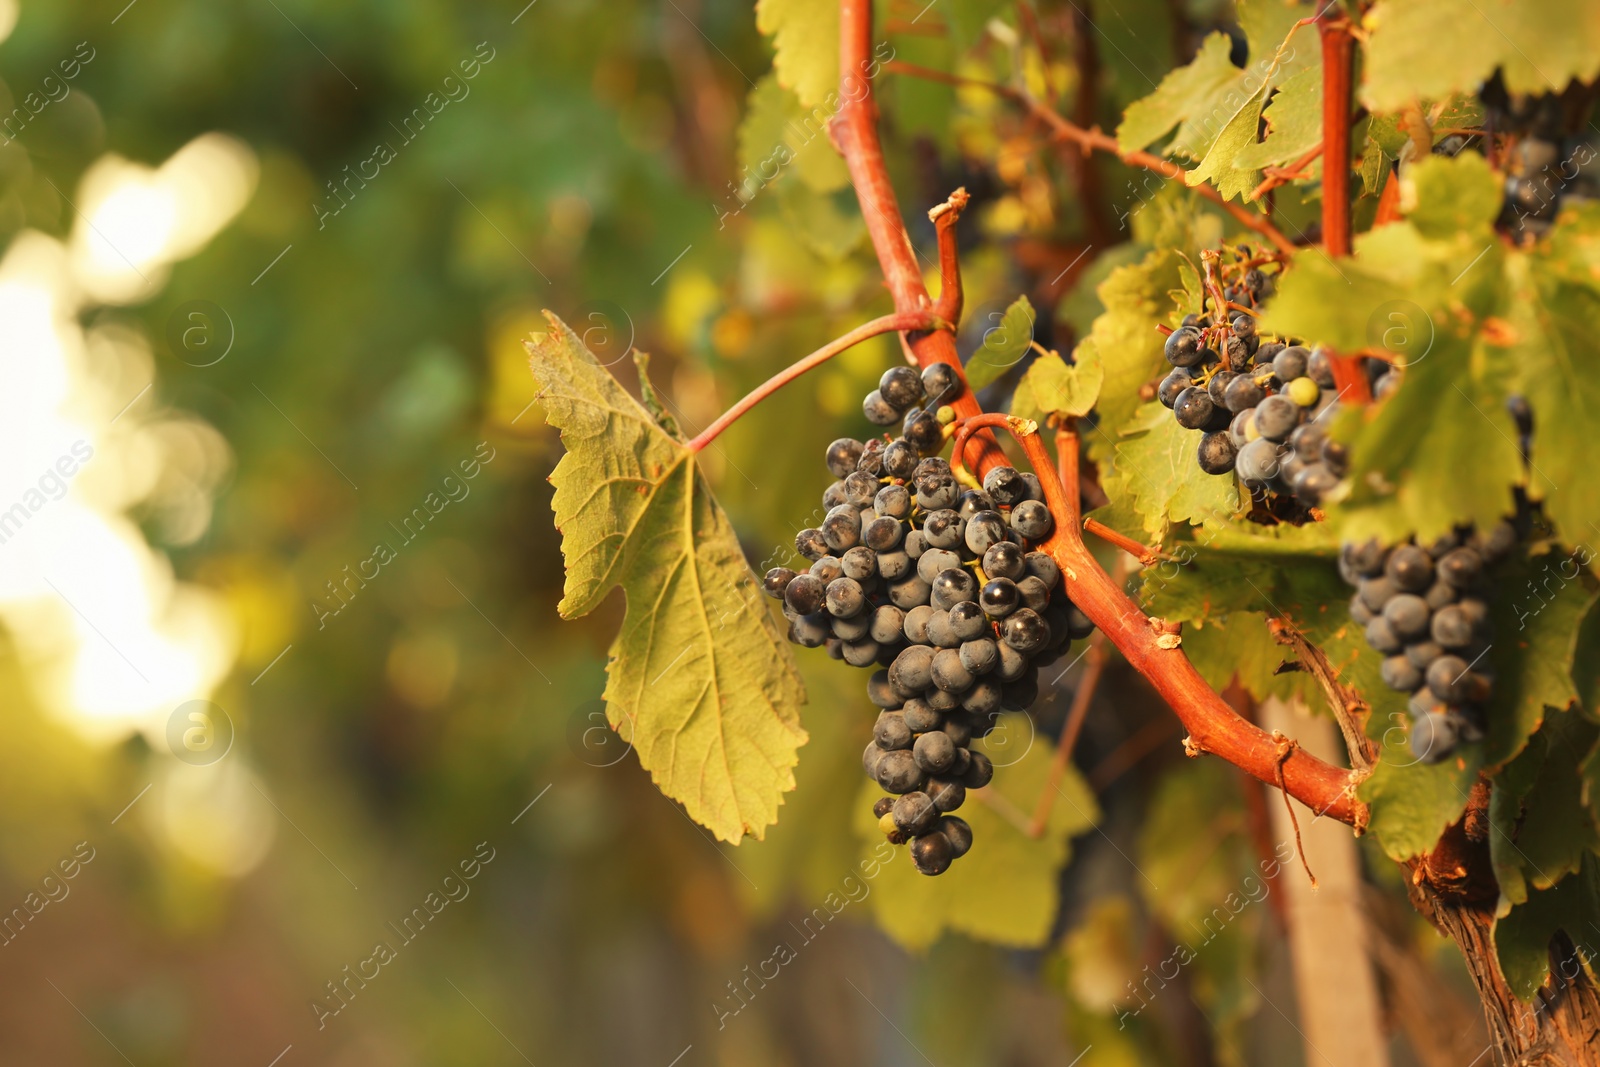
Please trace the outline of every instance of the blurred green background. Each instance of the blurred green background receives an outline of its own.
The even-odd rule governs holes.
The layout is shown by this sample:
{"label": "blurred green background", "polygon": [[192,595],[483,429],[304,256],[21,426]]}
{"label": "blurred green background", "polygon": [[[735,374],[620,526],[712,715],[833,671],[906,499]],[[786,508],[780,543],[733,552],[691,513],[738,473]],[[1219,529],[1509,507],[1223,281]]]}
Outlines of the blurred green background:
{"label": "blurred green background", "polygon": [[[545,479],[560,451],[533,400],[521,341],[555,310],[632,386],[632,348],[655,354],[652,375],[687,428],[701,427],[756,380],[887,304],[848,197],[804,239],[785,220],[818,193],[780,192],[731,217],[744,101],[771,65],[749,3],[355,0],[0,0],[5,147],[0,148],[0,517],[0,678],[7,742],[0,750],[0,908],[13,909],[0,946],[0,1062],[24,1064],[913,1064],[1066,1064],[1098,1040],[1085,1064],[1214,1063],[1209,1024],[1187,996],[1168,998],[1138,1043],[1118,1037],[1108,1007],[1164,942],[1007,951],[948,936],[926,955],[907,955],[854,903],[733,1017],[714,1006],[852,871],[863,849],[850,826],[869,721],[853,671],[820,657],[801,657],[812,695],[797,788],[765,841],[721,847],[656,791],[600,714],[605,651],[622,611],[559,623],[560,558]],[[1055,177],[1006,155],[975,98],[945,127],[952,91],[887,87],[905,135],[892,138],[909,217],[964,180],[979,194],[969,244],[973,303],[1004,301],[1066,267],[1106,221],[1080,218]],[[881,340],[814,374],[722,438],[707,463],[755,565],[782,558],[823,488],[822,445],[867,429],[856,405],[895,349]],[[1176,726],[1115,666],[1078,756],[1107,813],[1063,874],[1063,930],[1099,899],[1132,900],[1130,861],[1149,783],[1180,760]],[[1251,1062],[1299,1062],[1292,1020],[1261,1012],[1240,1047]],[[1243,795],[1225,774],[1214,786],[1237,810],[1199,861],[1249,847]],[[1262,983],[1287,980],[1281,937],[1266,912],[1251,915]],[[1156,78],[1189,46],[1161,28],[1134,52]],[[1072,679],[1039,707],[1042,730],[1059,729]],[[419,906],[429,921],[409,942],[395,928]],[[1196,3],[1188,20],[1202,29],[1227,14]],[[399,947],[392,961],[368,963],[379,940]],[[998,178],[968,160],[1000,157]],[[1071,315],[1094,314],[1092,287]]]}

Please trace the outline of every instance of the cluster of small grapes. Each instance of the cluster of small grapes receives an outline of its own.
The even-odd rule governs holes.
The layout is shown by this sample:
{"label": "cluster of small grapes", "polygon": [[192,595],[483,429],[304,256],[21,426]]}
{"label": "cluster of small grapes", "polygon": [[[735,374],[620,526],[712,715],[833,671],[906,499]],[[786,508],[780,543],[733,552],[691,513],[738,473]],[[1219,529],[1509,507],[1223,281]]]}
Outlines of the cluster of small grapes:
{"label": "cluster of small grapes", "polygon": [[[1232,320],[1218,324],[1208,315],[1188,315],[1166,340],[1165,356],[1174,369],[1159,384],[1157,395],[1182,427],[1204,431],[1196,455],[1201,470],[1216,476],[1236,474],[1247,489],[1260,496],[1291,495],[1307,507],[1317,506],[1339,483],[1348,465],[1345,445],[1328,437],[1324,415],[1338,404],[1331,356],[1324,350],[1260,336],[1252,310],[1271,293],[1272,281],[1258,269],[1249,269],[1223,294],[1228,306],[1240,305]],[[1374,393],[1381,398],[1398,385],[1398,375],[1381,361],[1367,360]]]}
{"label": "cluster of small grapes", "polygon": [[980,489],[962,486],[942,457],[943,428],[928,410],[961,388],[952,368],[934,364],[919,376],[909,367],[892,367],[866,402],[869,417],[880,404],[899,418],[906,410],[904,435],[891,441],[839,439],[827,447],[826,464],[836,479],[822,495],[827,514],[820,526],[799,532],[795,548],[814,563],[805,573],[778,566],[765,575],[765,591],[783,602],[790,640],[862,667],[878,667],[867,683],[868,698],[881,710],[863,758],[864,769],[888,794],[873,807],[887,837],[897,845],[909,841],[913,863],[923,874],[940,874],[971,847],[971,828],[953,812],[963,804],[967,789],[985,786],[994,773],[991,760],[968,746],[991,731],[1001,710],[1025,711],[1038,697],[1037,671],[1065,654],[1072,639],[1087,636],[1093,625],[1066,597],[1058,567],[1049,554],[1031,549],[1050,535],[1054,525],[1036,475],[1001,466],[988,472]]}
{"label": "cluster of small grapes", "polygon": [[[1507,93],[1498,73],[1480,91],[1487,127],[1496,136],[1516,139],[1502,160],[1505,176],[1505,197],[1498,225],[1504,232],[1537,237],[1547,231],[1563,203],[1600,197],[1600,168],[1594,165],[1597,153],[1591,139],[1593,131],[1587,119],[1594,88],[1575,84],[1568,91],[1519,98]],[[1434,149],[1453,155],[1470,146],[1481,146],[1481,140],[1457,134],[1444,139]]]}
{"label": "cluster of small grapes", "polygon": [[1448,757],[1460,743],[1481,740],[1485,729],[1484,706],[1491,692],[1492,676],[1484,664],[1492,637],[1487,599],[1487,570],[1510,554],[1518,539],[1514,524],[1504,520],[1486,534],[1464,526],[1424,547],[1413,542],[1386,549],[1376,541],[1342,546],[1339,564],[1341,576],[1358,589],[1350,603],[1351,619],[1365,627],[1366,641],[1385,657],[1381,678],[1390,688],[1410,694],[1409,710],[1413,720],[1410,736],[1411,751],[1421,762],[1436,763]]}

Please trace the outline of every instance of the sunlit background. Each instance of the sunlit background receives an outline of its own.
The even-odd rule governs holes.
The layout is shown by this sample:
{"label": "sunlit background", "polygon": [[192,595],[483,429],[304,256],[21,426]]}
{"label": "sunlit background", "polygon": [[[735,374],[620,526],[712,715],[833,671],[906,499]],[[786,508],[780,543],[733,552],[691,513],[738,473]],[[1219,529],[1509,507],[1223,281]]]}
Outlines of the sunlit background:
{"label": "sunlit background", "polygon": [[[622,742],[599,729],[604,657],[621,603],[578,623],[556,621],[561,574],[545,479],[559,452],[534,401],[521,341],[556,309],[630,387],[634,347],[654,353],[653,375],[682,423],[697,428],[770,371],[884,305],[876,268],[849,213],[798,236],[789,215],[816,203],[780,190],[728,220],[745,97],[771,64],[748,3],[720,2],[312,0],[0,0],[0,434],[0,916],[0,1064],[275,1064],[1058,1064],[1099,1040],[1096,1064],[1213,1063],[1187,995],[1132,1044],[1109,1022],[1147,958],[1128,862],[1149,781],[1182,762],[1175,728],[1136,690],[1108,686],[1082,743],[1084,770],[1107,812],[1104,832],[1077,841],[1061,908],[1092,933],[1021,952],[948,936],[926,955],[901,951],[856,903],[733,1019],[714,1007],[854,867],[864,848],[852,825],[864,736],[858,677],[820,657],[805,663],[812,699],[797,789],[766,841],[721,847],[656,792]],[[841,358],[723,438],[707,461],[755,565],[783,558],[822,487],[821,448],[834,435],[865,432],[858,401],[894,349],[885,341]],[[1073,224],[1039,175],[1019,166],[1003,188],[963,162],[959,144],[992,155],[988,100],[963,98],[961,116],[906,177],[907,200],[934,202],[959,179],[974,187],[973,301],[1007,299],[1019,286],[1006,243],[1029,227]],[[1225,1008],[1235,1062],[1298,1062],[1292,1020],[1263,1012],[1247,992]],[[805,166],[812,197],[836,194],[843,182],[823,158]],[[1286,982],[1288,960],[1270,935],[1254,980]],[[908,131],[955,97],[904,96]],[[1071,680],[1039,712],[1044,729],[1059,728]],[[1244,815],[1219,832],[1218,855],[1248,835]],[[1220,4],[1193,3],[1196,26],[1227,17]],[[430,921],[409,940],[396,928],[420,906]],[[377,941],[399,948],[372,976]]]}

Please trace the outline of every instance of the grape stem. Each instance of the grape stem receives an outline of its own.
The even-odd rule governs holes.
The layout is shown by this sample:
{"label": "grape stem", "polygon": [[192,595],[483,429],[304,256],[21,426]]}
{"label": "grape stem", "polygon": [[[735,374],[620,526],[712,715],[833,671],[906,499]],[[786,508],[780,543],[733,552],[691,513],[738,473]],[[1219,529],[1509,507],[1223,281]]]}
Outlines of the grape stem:
{"label": "grape stem", "polygon": [[[872,77],[880,68],[880,61],[873,57],[872,0],[840,0],[840,109],[829,127],[831,139],[845,160],[873,246],[896,310],[903,313],[928,311],[933,307],[896,199],[877,131],[877,110]],[[944,363],[955,370],[962,388],[948,403],[957,417],[977,415],[983,410],[966,381],[952,331],[937,330],[907,335],[904,342],[916,364],[923,369],[935,363]],[[980,461],[991,465],[1003,462],[1004,456],[991,432],[980,438]]]}
{"label": "grape stem", "polygon": [[[1087,129],[1074,123],[1023,91],[1001,84],[954,75],[898,60],[885,64],[885,69],[898,74],[954,85],[981,88],[1014,102],[1051,129],[1053,140],[1075,143],[1083,152],[1102,151],[1115,156],[1125,164],[1143,168],[1171,180],[1183,181],[1185,172],[1181,166],[1144,151],[1125,151],[1114,138],[1096,127]],[[1293,254],[1296,250],[1294,243],[1271,223],[1269,218],[1224,198],[1216,189],[1207,184],[1192,186],[1193,191],[1215,203],[1243,226],[1262,235],[1284,253]]]}
{"label": "grape stem", "polygon": [[1351,84],[1354,44],[1349,19],[1331,2],[1317,17],[1316,24],[1320,37],[1323,64],[1322,111],[1324,162],[1322,177],[1322,224],[1324,249],[1330,257],[1349,256],[1351,249],[1350,187],[1351,117]]}
{"label": "grape stem", "polygon": [[1156,549],[1141,543],[1092,518],[1084,518],[1082,522],[1085,530],[1136,558],[1144,566],[1151,566],[1161,561],[1161,553]]}
{"label": "grape stem", "polygon": [[832,341],[776,374],[742,398],[686,445],[690,453],[698,453],[758,403],[805,373],[861,342],[888,332],[929,330],[948,331],[954,328],[930,310],[898,312],[874,319]]}
{"label": "grape stem", "polygon": [[928,214],[936,229],[941,273],[940,295],[934,309],[935,315],[948,322],[959,323],[963,306],[963,294],[955,229],[956,224],[970,197],[964,188],[957,188],[944,203],[930,210]]}

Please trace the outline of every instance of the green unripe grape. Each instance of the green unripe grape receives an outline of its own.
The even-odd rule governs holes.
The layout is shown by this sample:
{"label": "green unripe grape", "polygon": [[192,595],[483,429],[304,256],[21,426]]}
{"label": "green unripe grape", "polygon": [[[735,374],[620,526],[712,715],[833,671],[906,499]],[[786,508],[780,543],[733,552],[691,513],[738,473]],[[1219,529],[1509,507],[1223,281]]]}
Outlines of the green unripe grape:
{"label": "green unripe grape", "polygon": [[1308,408],[1316,405],[1321,395],[1321,388],[1311,377],[1299,377],[1289,383],[1286,390],[1289,397],[1297,406]]}
{"label": "green unripe grape", "polygon": [[950,405],[941,405],[936,413],[936,418],[941,425],[949,425],[955,418],[955,413],[953,409]]}

